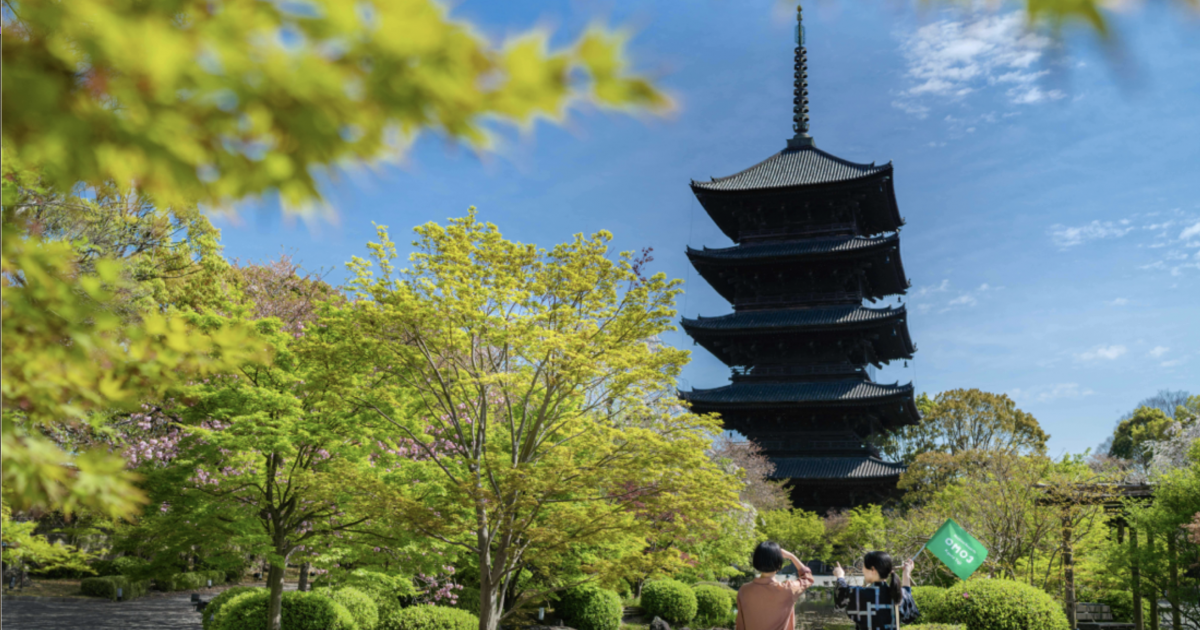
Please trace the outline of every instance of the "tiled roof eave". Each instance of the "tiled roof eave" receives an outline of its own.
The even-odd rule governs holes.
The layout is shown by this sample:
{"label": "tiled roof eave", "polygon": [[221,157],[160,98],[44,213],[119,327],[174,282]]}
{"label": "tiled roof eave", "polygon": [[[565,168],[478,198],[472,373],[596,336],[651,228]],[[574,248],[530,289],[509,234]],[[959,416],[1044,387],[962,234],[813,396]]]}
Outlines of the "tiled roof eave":
{"label": "tiled roof eave", "polygon": [[[732,247],[715,249],[696,249],[688,247],[685,254],[694,262],[728,264],[759,264],[779,261],[804,260],[819,258],[860,258],[878,255],[894,248],[898,250],[899,239],[897,233],[885,236],[871,238],[855,237],[828,239],[814,239],[762,245],[741,245]],[[831,247],[814,246],[812,241],[821,240],[839,244]]]}

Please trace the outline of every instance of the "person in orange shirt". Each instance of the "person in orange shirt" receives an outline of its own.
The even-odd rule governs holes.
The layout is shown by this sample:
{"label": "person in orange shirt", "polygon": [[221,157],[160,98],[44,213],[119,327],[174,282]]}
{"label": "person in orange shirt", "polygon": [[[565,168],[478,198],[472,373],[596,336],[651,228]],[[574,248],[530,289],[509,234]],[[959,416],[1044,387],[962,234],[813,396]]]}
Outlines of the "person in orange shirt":
{"label": "person in orange shirt", "polygon": [[[753,553],[752,564],[761,576],[739,588],[737,599],[736,630],[795,630],[795,604],[800,595],[815,582],[812,571],[790,552],[783,550],[775,542],[767,541],[758,545]],[[774,579],[786,559],[797,568],[798,579],[778,582]]]}

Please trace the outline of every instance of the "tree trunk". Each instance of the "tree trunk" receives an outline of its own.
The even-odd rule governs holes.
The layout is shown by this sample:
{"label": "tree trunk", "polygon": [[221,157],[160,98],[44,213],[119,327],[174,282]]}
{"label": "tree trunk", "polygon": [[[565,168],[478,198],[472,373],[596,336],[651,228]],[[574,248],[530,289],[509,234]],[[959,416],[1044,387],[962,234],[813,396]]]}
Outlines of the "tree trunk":
{"label": "tree trunk", "polygon": [[1062,518],[1062,547],[1065,591],[1064,596],[1064,601],[1069,627],[1073,629],[1077,627],[1077,612],[1075,599],[1076,595],[1075,588],[1073,551],[1071,543],[1071,538],[1073,534],[1071,521],[1068,513],[1065,509]]}
{"label": "tree trunk", "polygon": [[1140,569],[1137,556],[1138,554],[1138,533],[1136,528],[1131,527],[1130,532],[1131,580],[1133,611],[1135,630],[1144,630],[1145,626],[1143,617],[1142,596],[1141,592]]}
{"label": "tree trunk", "polygon": [[1170,585],[1169,588],[1169,595],[1171,607],[1172,621],[1174,630],[1182,630],[1182,618],[1180,604],[1179,589],[1180,591],[1179,580],[1176,535],[1176,531],[1170,531],[1167,535],[1167,539]]}
{"label": "tree trunk", "polygon": [[311,563],[305,562],[301,564],[297,591],[304,592],[308,590],[308,584],[310,564]]}
{"label": "tree trunk", "polygon": [[267,577],[267,585],[269,589],[268,626],[268,630],[281,630],[281,608],[283,588],[284,566],[276,566],[271,563]]}
{"label": "tree trunk", "polygon": [[501,584],[492,579],[490,567],[485,566],[480,569],[480,630],[498,630],[500,618],[502,614],[503,599],[501,591]]}

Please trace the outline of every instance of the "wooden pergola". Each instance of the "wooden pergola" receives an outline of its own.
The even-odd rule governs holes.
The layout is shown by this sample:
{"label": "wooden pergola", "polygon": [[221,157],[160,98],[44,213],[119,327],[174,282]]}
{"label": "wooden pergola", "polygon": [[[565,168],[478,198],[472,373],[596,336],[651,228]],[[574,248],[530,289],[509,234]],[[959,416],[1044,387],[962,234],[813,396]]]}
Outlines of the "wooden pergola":
{"label": "wooden pergola", "polygon": [[[1125,507],[1129,500],[1150,502],[1153,497],[1153,486],[1147,483],[1093,483],[1062,486],[1037,484],[1047,495],[1038,502],[1044,505],[1070,506],[1075,505],[1102,505],[1109,518],[1109,527],[1115,527],[1119,544],[1125,544],[1126,530],[1128,529],[1131,554],[1130,570],[1135,630],[1145,630],[1142,606],[1141,573],[1137,559],[1138,533],[1126,520]],[[1065,510],[1062,517],[1063,535],[1063,559],[1065,590],[1064,601],[1070,629],[1078,626],[1075,595],[1074,562],[1071,538],[1072,522]],[[1172,600],[1172,611],[1178,628],[1180,614],[1177,601]],[[1157,629],[1157,598],[1155,598],[1155,615],[1151,627]]]}

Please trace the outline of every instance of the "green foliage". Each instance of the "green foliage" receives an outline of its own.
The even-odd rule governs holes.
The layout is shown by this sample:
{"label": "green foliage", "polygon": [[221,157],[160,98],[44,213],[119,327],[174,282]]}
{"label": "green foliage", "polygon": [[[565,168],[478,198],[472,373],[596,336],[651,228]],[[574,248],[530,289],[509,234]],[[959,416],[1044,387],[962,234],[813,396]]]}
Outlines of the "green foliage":
{"label": "green foliage", "polygon": [[686,585],[678,581],[670,579],[663,579],[646,583],[642,588],[641,603],[643,608],[649,615],[661,617],[671,624],[686,624],[690,622],[696,617],[698,610],[697,598],[694,592]]}
{"label": "green foliage", "polygon": [[344,606],[353,618],[359,630],[375,630],[379,621],[379,613],[377,605],[370,596],[359,590],[352,587],[345,587],[334,590],[330,589],[323,589],[317,592]]}
{"label": "green foliage", "polygon": [[[316,592],[301,592],[292,591],[283,593],[281,627],[290,630],[359,630],[353,617],[344,606]],[[269,593],[267,589],[253,589],[238,595],[227,601],[214,621],[214,630],[260,630],[268,626]]]}
{"label": "green foliage", "polygon": [[783,509],[758,512],[756,521],[757,531],[761,537],[776,542],[784,549],[794,554],[802,560],[827,558],[830,551],[830,544],[826,536],[826,528],[824,520],[815,513],[799,509]]}
{"label": "green foliage", "polygon": [[904,628],[911,630],[967,630],[967,626],[960,624],[928,623],[918,623],[901,626]]}
{"label": "green foliage", "polygon": [[487,145],[484,118],[526,123],[536,119],[562,120],[569,103],[582,99],[606,107],[664,108],[669,102],[647,80],[628,74],[623,35],[594,27],[565,49],[547,51],[548,33],[533,30],[496,46],[468,24],[450,19],[443,6],[431,0],[375,0],[367,5],[319,0],[301,10],[269,3],[232,2],[215,11],[179,0],[160,0],[137,6],[88,0],[59,4],[17,2],[5,13],[3,35],[4,93],[23,97],[5,100],[4,153],[42,167],[59,187],[135,181],[163,206],[187,201],[221,205],[276,190],[289,205],[318,199],[317,178],[348,161],[373,161],[396,155],[422,130],[430,129],[479,145]]}
{"label": "green foliage", "polygon": [[1173,421],[1163,410],[1144,406],[1135,410],[1131,417],[1119,423],[1115,430],[1109,454],[1116,457],[1133,460],[1144,466],[1148,465],[1153,455],[1145,443],[1165,439]]}
{"label": "green foliage", "polygon": [[886,456],[911,464],[917,461],[922,454],[935,453],[951,456],[970,451],[983,451],[1028,454],[1044,452],[1047,435],[1033,416],[1017,408],[1014,403],[1006,394],[995,394],[975,389],[956,389],[940,393],[932,401],[926,397],[919,401],[922,418],[918,424],[901,429],[894,434],[881,436],[881,448]]}
{"label": "green foliage", "polygon": [[144,312],[131,319],[126,311],[127,290],[132,284],[121,261],[100,256],[81,266],[77,244],[48,239],[21,209],[49,195],[33,173],[15,170],[6,151],[3,184],[2,301],[2,366],[3,501],[15,510],[54,509],[69,513],[83,507],[111,517],[129,516],[146,498],[120,457],[110,452],[110,444],[62,444],[70,434],[93,431],[111,411],[127,410],[189,378],[222,369],[247,358],[266,356],[244,328],[230,327],[214,335],[197,334],[182,317],[172,313]]}
{"label": "green foliage", "polygon": [[93,563],[93,569],[100,575],[123,575],[128,576],[141,575],[148,561],[141,558],[133,556],[120,556],[109,560],[99,560]]}
{"label": "green foliage", "polygon": [[945,623],[964,624],[972,630],[1068,630],[1067,620],[1061,606],[1050,595],[1035,587],[1016,581],[993,579],[978,579],[959,583],[945,590]]}
{"label": "green foliage", "polygon": [[561,594],[556,610],[560,613],[569,627],[579,630],[620,630],[623,608],[620,597],[617,593],[590,585],[573,587]]}
{"label": "green foliage", "polygon": [[[1134,623],[1134,609],[1132,592],[1124,590],[1115,590],[1106,593],[1100,597],[1096,598],[1096,602],[1109,606],[1112,612],[1114,622],[1125,623]],[[1143,619],[1149,619],[1153,603],[1149,597],[1143,597]]]}
{"label": "green foliage", "polygon": [[118,589],[120,589],[122,599],[127,600],[143,596],[149,591],[150,581],[146,580],[130,580],[123,576],[104,576],[100,577],[86,578],[81,581],[81,592],[85,595],[106,598],[116,600],[118,596]]}
{"label": "green foliage", "polygon": [[[675,325],[673,304],[680,285],[660,274],[644,278],[634,255],[610,251],[611,234],[582,235],[547,250],[505,240],[495,226],[480,221],[473,209],[467,217],[419,227],[410,268],[397,270],[397,247],[383,227],[371,249],[373,261],[353,260],[352,301],[328,311],[322,335],[342,342],[327,347],[331,363],[352,369],[380,365],[353,394],[390,427],[383,443],[421,455],[376,462],[396,468],[395,481],[379,491],[373,514],[400,529],[443,540],[464,541],[474,557],[503,563],[477,569],[494,575],[494,591],[482,597],[492,603],[500,592],[535,594],[541,589],[512,588],[514,581],[540,576],[592,574],[606,585],[658,571],[667,574],[693,568],[692,551],[722,536],[731,516],[739,512],[737,479],[706,456],[718,419],[679,411],[671,392],[688,353],[653,341]],[[480,536],[489,541],[490,554],[477,549]],[[480,347],[504,348],[504,352],[479,354]]]}
{"label": "green foliage", "polygon": [[736,604],[737,592],[727,587],[722,588],[710,585],[699,584],[692,587],[693,592],[697,602],[697,612],[693,625],[700,628],[725,626]]}
{"label": "green foliage", "polygon": [[[395,612],[406,606],[411,606],[419,594],[410,577],[360,569],[356,569],[342,576],[334,583],[336,587],[352,587],[366,594],[375,601],[380,619],[388,618]],[[478,608],[478,596],[474,607]],[[459,603],[462,604],[462,598],[460,593]]]}
{"label": "green foliage", "polygon": [[207,587],[210,579],[214,587],[225,583],[225,573],[221,571],[197,571],[173,574],[157,581],[160,590],[173,591],[197,590]]}
{"label": "green foliage", "polygon": [[378,630],[479,630],[479,618],[468,612],[454,608],[426,605],[419,605],[394,611],[388,617],[380,619]]}
{"label": "green foliage", "polygon": [[39,523],[32,520],[22,522],[12,521],[11,510],[6,504],[0,508],[0,534],[4,543],[2,558],[5,566],[11,566],[22,562],[29,563],[45,571],[61,571],[75,573],[79,575],[110,574],[116,571],[97,572],[89,563],[94,562],[95,554],[67,544],[52,543],[43,535],[34,533]]}
{"label": "green foliage", "polygon": [[923,622],[939,623],[948,618],[946,590],[935,586],[917,586],[912,588],[912,595],[919,612],[919,620]]}
{"label": "green foliage", "polygon": [[888,525],[887,519],[883,515],[881,506],[875,505],[857,506],[828,520],[829,537],[832,544],[832,559],[851,567],[869,551],[885,548]]}
{"label": "green foliage", "polygon": [[219,616],[222,609],[233,599],[240,595],[254,591],[264,591],[265,589],[259,587],[237,586],[226,589],[210,600],[204,609],[202,621],[203,630],[215,630],[220,627],[220,621]]}
{"label": "green foliage", "polygon": [[453,607],[469,612],[479,617],[480,611],[480,592],[478,588],[470,587],[464,587],[458,591],[456,601]]}

